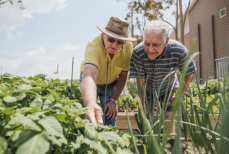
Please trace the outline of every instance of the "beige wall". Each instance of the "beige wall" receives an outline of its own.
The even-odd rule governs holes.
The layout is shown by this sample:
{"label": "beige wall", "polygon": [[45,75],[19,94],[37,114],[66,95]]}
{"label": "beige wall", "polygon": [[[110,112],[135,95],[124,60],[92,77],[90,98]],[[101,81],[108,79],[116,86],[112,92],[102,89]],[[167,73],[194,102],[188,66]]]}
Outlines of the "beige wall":
{"label": "beige wall", "polygon": [[[190,37],[189,32],[189,14],[187,14],[186,17],[186,19],[184,27],[184,44],[185,46],[189,51],[190,47],[190,40],[189,35]],[[178,27],[178,41],[181,42],[180,39],[181,41],[180,36],[181,38],[180,31],[180,24]],[[173,30],[170,35],[171,40],[172,39],[175,39],[175,31]]]}
{"label": "beige wall", "polygon": [[[229,34],[229,0],[213,0],[209,1],[205,0],[198,0],[193,6],[191,10],[189,12],[189,20],[190,26],[189,24],[190,32],[190,43],[191,43],[193,39],[198,37],[198,34],[197,25],[200,24],[200,41],[201,61],[202,77],[204,82],[207,78],[207,72],[209,77],[214,75],[213,55],[212,30],[212,24],[211,17],[213,14],[214,18],[214,26],[215,30],[214,34],[215,38],[215,57],[216,59],[228,56]],[[220,19],[219,12],[220,10],[225,7],[226,7],[226,11],[227,15],[225,17],[221,18]],[[194,50],[196,52],[198,52],[198,42],[197,40],[196,46]],[[197,65],[197,70],[199,64],[198,57],[195,57]],[[199,71],[198,74],[199,76]]]}
{"label": "beige wall", "polygon": [[[187,32],[184,36],[184,45],[190,52],[190,34],[188,33]],[[181,42],[181,38],[179,38],[178,41]]]}

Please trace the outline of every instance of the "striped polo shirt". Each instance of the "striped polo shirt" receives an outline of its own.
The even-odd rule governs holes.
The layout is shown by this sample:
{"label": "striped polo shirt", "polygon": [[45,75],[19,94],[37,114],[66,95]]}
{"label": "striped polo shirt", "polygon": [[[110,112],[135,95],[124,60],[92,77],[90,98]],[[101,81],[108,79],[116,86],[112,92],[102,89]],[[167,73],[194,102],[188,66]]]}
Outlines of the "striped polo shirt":
{"label": "striped polo shirt", "polygon": [[[169,90],[175,89],[179,87],[179,83],[175,71],[177,67],[181,73],[183,68],[185,60],[188,56],[189,52],[181,43],[175,40],[170,39],[167,46],[164,49],[161,55],[157,57],[158,58],[152,60],[148,58],[148,57],[144,50],[143,42],[136,46],[133,51],[130,64],[130,71],[129,78],[136,78],[140,79],[143,78],[147,79],[148,77],[147,84],[147,93],[155,94],[155,90],[156,91],[158,92],[160,85],[161,87],[160,92],[160,96],[162,96],[166,93],[166,89],[169,88]],[[189,65],[187,70],[186,75],[194,73],[196,69],[194,65],[193,60]],[[164,82],[162,84],[162,82],[164,78],[166,78]]]}

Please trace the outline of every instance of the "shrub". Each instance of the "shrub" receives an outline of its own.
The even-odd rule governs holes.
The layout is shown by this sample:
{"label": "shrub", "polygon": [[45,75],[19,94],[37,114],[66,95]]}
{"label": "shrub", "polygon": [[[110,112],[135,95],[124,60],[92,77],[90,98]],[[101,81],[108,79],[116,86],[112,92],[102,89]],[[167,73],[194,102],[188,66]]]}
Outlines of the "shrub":
{"label": "shrub", "polygon": [[137,101],[138,100],[134,99],[133,98],[130,94],[126,94],[128,95],[122,96],[120,97],[118,101],[118,110],[123,112],[126,111],[126,104],[128,107],[128,111],[132,111],[136,109],[137,109]]}

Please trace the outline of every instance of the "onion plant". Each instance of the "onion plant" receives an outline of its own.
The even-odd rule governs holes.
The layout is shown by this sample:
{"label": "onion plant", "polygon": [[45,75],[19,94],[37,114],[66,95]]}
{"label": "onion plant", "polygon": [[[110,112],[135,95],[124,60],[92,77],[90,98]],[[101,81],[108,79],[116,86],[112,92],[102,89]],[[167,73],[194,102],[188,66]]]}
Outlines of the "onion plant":
{"label": "onion plant", "polygon": [[[199,82],[198,83],[196,71],[195,74],[195,81],[197,85],[199,100],[200,98],[201,105],[197,105],[193,100],[192,89],[184,84],[185,74],[189,64],[197,53],[195,53],[187,59],[183,68],[183,71],[180,76],[180,80],[179,84],[180,86],[177,91],[175,97],[175,101],[173,106],[172,113],[170,119],[164,120],[165,113],[167,108],[164,104],[168,104],[169,99],[162,101],[164,102],[162,107],[160,107],[159,93],[161,86],[153,96],[152,104],[149,104],[148,112],[146,110],[147,101],[146,100],[146,89],[148,77],[146,77],[145,84],[145,88],[139,81],[138,87],[144,87],[144,93],[143,97],[138,97],[142,94],[141,92],[142,88],[138,88],[138,95],[136,95],[138,102],[138,112],[135,116],[141,135],[138,135],[143,139],[146,149],[144,152],[149,154],[154,153],[161,154],[166,153],[170,153],[181,154],[181,142],[180,138],[182,134],[186,140],[183,143],[188,145],[188,140],[191,140],[193,144],[193,150],[197,152],[202,153],[203,149],[205,153],[220,154],[224,154],[229,153],[229,124],[226,119],[229,119],[228,102],[228,97],[227,93],[229,89],[228,86],[228,79],[227,75],[223,81],[223,86],[221,89],[209,103],[206,98],[207,92],[207,88],[204,93],[202,93]],[[218,116],[215,120],[215,125],[212,124],[209,117],[213,115],[212,106],[217,102],[215,101],[220,101],[220,108]],[[183,86],[187,86],[187,92],[190,97],[190,104],[191,110],[192,111],[188,112],[185,106],[187,106],[187,98],[181,98],[182,94]],[[175,144],[171,152],[166,147],[167,142],[170,136],[175,136]],[[173,122],[176,122],[176,134],[170,134]],[[164,125],[166,121],[170,122],[166,131],[161,132],[161,129]],[[168,87],[165,98],[170,98],[172,92],[168,93]],[[156,103],[159,105],[157,111],[153,111]],[[201,110],[202,116],[199,115],[197,110]],[[170,75],[172,72],[165,77],[170,79]],[[206,87],[208,84],[208,79],[206,82]],[[218,133],[217,128],[221,129]],[[136,147],[136,153],[139,153]],[[161,84],[162,85],[165,80],[165,78]],[[192,153],[190,150],[186,152]],[[150,115],[145,113],[151,113]]]}

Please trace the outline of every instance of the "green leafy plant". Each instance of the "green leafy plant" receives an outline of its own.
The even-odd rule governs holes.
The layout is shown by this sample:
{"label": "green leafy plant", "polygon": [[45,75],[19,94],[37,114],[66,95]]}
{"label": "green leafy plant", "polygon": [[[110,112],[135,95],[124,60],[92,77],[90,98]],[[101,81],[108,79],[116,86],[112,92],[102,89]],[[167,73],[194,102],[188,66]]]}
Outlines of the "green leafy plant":
{"label": "green leafy plant", "polygon": [[134,97],[135,94],[137,94],[137,89],[136,82],[135,81],[127,80],[126,84],[129,92],[132,97]]}
{"label": "green leafy plant", "polygon": [[130,135],[124,133],[120,133],[116,127],[99,125],[99,129],[95,130],[94,126],[84,117],[87,112],[87,108],[83,108],[80,102],[81,98],[79,96],[79,88],[78,81],[74,81],[73,87],[70,87],[69,81],[60,82],[60,80],[50,80],[46,79],[45,75],[35,75],[37,76],[27,78],[23,77],[16,77],[4,76],[0,82],[0,153],[14,153],[18,154],[25,153],[41,154],[48,153],[61,153],[65,154],[76,153],[132,153],[130,150]]}
{"label": "green leafy plant", "polygon": [[126,111],[126,106],[128,106],[128,111],[132,111],[137,109],[137,100],[133,98],[130,94],[126,94],[128,95],[124,95],[119,98],[118,103],[118,110],[122,112]]}

